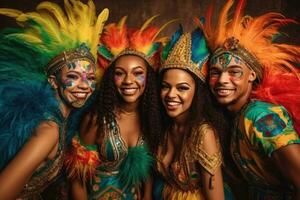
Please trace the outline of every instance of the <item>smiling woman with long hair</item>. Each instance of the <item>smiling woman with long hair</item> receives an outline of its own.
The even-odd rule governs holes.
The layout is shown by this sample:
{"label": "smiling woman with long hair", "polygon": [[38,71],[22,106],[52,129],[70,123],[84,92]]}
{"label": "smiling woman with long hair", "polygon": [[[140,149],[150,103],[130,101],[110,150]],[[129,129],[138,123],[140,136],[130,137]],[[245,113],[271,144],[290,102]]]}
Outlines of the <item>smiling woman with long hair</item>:
{"label": "smiling woman with long hair", "polygon": [[[156,83],[155,68],[158,63],[159,53],[161,42],[155,38],[162,29],[147,26],[153,18],[146,22],[142,29],[129,30],[125,24],[125,17],[117,24],[110,24],[105,27],[98,50],[100,63],[105,69],[102,79],[97,88],[97,95],[92,105],[85,115],[79,131],[79,137],[74,138],[73,145],[79,150],[73,150],[79,152],[85,152],[85,159],[88,160],[90,153],[94,155],[91,160],[95,161],[93,173],[87,165],[73,166],[67,166],[70,170],[70,175],[73,179],[72,190],[74,198],[97,199],[101,198],[114,199],[139,199],[152,193],[146,183],[151,171],[152,165],[154,160],[152,155],[156,150],[161,134],[161,123],[158,105],[159,100]],[[75,171],[81,167],[81,170],[89,173],[73,177]],[[75,156],[70,156],[67,163],[72,163],[80,153]]]}

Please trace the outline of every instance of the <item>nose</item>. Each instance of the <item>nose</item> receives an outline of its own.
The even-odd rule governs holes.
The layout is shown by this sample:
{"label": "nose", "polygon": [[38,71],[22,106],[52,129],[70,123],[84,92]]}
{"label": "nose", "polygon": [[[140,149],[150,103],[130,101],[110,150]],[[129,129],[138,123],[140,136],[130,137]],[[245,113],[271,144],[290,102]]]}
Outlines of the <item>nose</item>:
{"label": "nose", "polygon": [[78,87],[82,89],[86,89],[90,87],[90,85],[89,85],[87,80],[82,80],[84,79],[80,80],[79,85],[78,83]]}
{"label": "nose", "polygon": [[222,72],[220,75],[219,80],[218,78],[218,82],[224,84],[224,83],[228,83],[229,81],[229,76],[227,72]]}
{"label": "nose", "polygon": [[171,87],[167,94],[168,99],[169,98],[173,98],[176,97],[176,88],[172,87],[172,89]]}
{"label": "nose", "polygon": [[132,83],[132,76],[129,74],[127,74],[124,79],[123,81],[123,85],[124,84],[128,85]]}

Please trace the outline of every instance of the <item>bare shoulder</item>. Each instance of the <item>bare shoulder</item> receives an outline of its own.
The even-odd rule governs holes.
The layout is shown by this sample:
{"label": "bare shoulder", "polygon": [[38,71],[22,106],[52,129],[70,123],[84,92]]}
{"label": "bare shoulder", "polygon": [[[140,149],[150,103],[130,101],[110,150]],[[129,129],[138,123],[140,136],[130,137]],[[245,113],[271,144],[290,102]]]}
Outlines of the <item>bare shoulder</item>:
{"label": "bare shoulder", "polygon": [[82,141],[86,144],[90,145],[95,144],[95,143],[97,136],[97,132],[98,128],[97,123],[97,117],[91,114],[92,113],[87,113],[83,118],[81,122],[80,127],[79,134]]}

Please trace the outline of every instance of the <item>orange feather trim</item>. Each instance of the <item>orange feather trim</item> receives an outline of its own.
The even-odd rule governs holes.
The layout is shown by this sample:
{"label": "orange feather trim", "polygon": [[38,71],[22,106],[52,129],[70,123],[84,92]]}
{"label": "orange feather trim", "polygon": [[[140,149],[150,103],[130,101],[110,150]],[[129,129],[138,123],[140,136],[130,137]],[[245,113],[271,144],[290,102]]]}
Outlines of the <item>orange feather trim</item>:
{"label": "orange feather trim", "polygon": [[76,179],[76,178],[80,179],[83,183],[90,179],[94,177],[96,169],[96,168],[100,163],[100,161],[98,153],[96,147],[95,150],[90,150],[80,144],[80,142],[78,136],[77,136],[72,139],[72,144],[68,152],[67,153],[66,158],[64,164],[65,167],[67,172],[68,178],[72,179]]}

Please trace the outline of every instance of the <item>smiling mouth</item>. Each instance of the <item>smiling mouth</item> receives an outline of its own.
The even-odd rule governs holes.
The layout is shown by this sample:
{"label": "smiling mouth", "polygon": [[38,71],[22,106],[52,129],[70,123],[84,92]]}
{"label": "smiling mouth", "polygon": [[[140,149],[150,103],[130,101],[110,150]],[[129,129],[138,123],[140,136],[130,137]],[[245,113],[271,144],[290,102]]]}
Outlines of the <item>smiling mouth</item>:
{"label": "smiling mouth", "polygon": [[78,99],[86,99],[88,94],[89,93],[83,92],[73,92],[72,95]]}
{"label": "smiling mouth", "polygon": [[232,89],[215,89],[216,94],[220,97],[225,97],[230,95],[236,90]]}
{"label": "smiling mouth", "polygon": [[174,110],[178,108],[181,104],[181,102],[175,101],[173,101],[165,100],[166,109],[169,110]]}
{"label": "smiling mouth", "polygon": [[133,95],[137,92],[138,88],[121,88],[121,91],[123,95]]}

